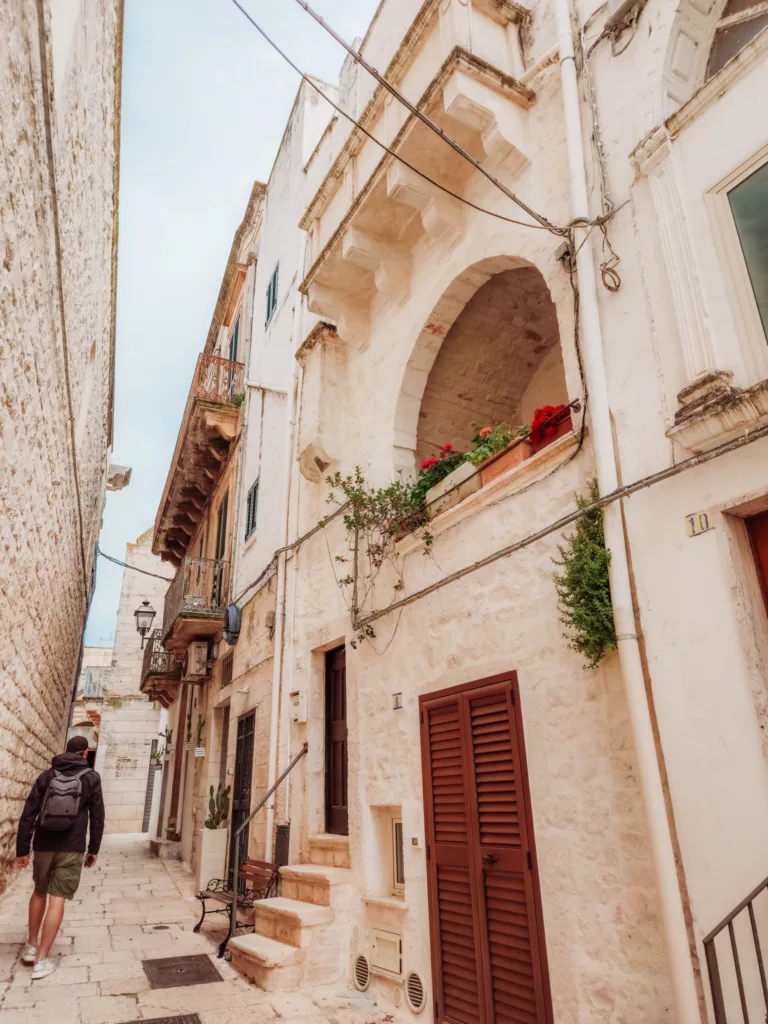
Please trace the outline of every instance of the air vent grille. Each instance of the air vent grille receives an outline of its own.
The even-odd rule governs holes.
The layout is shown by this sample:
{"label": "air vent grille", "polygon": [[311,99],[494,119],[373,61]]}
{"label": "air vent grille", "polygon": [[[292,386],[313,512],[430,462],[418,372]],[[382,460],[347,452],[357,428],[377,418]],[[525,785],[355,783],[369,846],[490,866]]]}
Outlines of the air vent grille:
{"label": "air vent grille", "polygon": [[409,971],[406,980],[405,989],[407,1001],[410,1008],[413,1012],[418,1013],[423,1010],[426,1002],[426,995],[423,980],[417,971]]}
{"label": "air vent grille", "polygon": [[370,963],[366,956],[361,954],[356,957],[354,964],[354,982],[355,986],[358,991],[366,991],[369,987],[371,978]]}

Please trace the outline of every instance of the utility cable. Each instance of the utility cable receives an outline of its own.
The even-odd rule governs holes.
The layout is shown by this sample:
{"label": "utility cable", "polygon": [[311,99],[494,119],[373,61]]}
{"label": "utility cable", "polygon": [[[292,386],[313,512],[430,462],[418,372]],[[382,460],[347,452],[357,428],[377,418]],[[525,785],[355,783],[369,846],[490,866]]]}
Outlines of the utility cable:
{"label": "utility cable", "polygon": [[117,565],[135,572],[156,578],[169,583],[174,581],[170,578],[159,575],[136,567],[103,552],[97,544],[96,551],[97,555]]}
{"label": "utility cable", "polygon": [[506,196],[543,227],[557,234],[563,234],[565,229],[559,228],[529,206],[492,174],[464,148],[447,134],[430,118],[413,104],[393,85],[365,60],[361,53],[350,45],[315,11],[311,8],[307,0],[295,0],[337,43],[385,89],[417,118],[483,175]]}
{"label": "utility cable", "polygon": [[[476,204],[443,185],[416,167],[395,151],[377,138],[354,117],[328,96],[279,46],[257,22],[238,0],[231,1],[265,40],[291,68],[337,112],[391,157],[420,177],[450,197],[479,212],[505,222],[528,228],[551,231],[559,236],[567,233],[567,229],[557,227],[532,212],[534,219],[545,222],[533,224],[509,217]],[[527,210],[526,206],[510,193],[517,203]],[[482,172],[488,176],[488,172]]]}

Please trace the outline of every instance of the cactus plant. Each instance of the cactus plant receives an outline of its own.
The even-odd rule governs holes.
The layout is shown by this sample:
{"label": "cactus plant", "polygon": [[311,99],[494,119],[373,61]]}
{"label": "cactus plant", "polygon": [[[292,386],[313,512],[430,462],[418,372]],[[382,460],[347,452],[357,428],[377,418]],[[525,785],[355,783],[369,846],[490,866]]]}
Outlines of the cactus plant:
{"label": "cactus plant", "polygon": [[205,827],[214,830],[219,828],[225,823],[229,813],[231,785],[226,787],[220,783],[215,794],[213,785],[210,786],[209,807],[209,816],[205,822]]}

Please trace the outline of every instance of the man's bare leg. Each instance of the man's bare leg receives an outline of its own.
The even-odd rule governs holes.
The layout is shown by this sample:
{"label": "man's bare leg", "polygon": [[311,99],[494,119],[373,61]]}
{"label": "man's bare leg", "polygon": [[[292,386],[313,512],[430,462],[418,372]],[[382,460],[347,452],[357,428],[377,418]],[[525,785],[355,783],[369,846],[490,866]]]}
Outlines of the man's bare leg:
{"label": "man's bare leg", "polygon": [[48,895],[48,908],[43,922],[41,942],[38,951],[38,962],[47,959],[51,948],[55,940],[62,922],[64,912],[65,900],[60,896]]}
{"label": "man's bare leg", "polygon": [[37,948],[41,924],[45,913],[47,897],[45,893],[39,893],[34,890],[29,902],[28,935],[28,943]]}

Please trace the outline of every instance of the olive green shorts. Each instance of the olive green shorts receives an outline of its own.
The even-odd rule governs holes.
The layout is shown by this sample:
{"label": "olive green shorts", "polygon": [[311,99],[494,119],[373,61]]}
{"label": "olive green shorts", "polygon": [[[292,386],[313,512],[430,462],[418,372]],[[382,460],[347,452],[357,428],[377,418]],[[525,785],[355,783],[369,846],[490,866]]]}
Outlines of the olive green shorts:
{"label": "olive green shorts", "polygon": [[78,888],[84,861],[84,854],[75,852],[43,851],[35,851],[33,862],[33,874],[35,892],[72,900]]}

